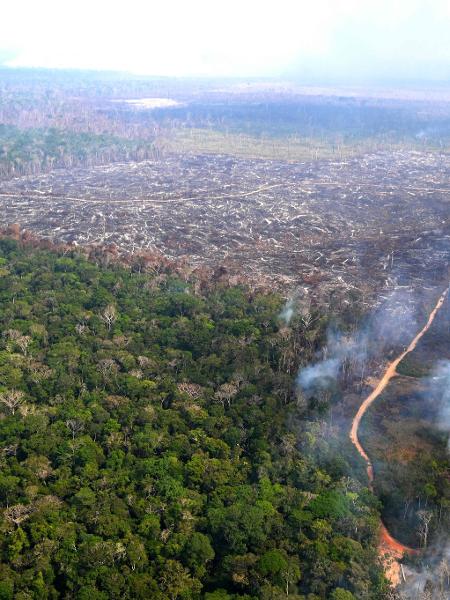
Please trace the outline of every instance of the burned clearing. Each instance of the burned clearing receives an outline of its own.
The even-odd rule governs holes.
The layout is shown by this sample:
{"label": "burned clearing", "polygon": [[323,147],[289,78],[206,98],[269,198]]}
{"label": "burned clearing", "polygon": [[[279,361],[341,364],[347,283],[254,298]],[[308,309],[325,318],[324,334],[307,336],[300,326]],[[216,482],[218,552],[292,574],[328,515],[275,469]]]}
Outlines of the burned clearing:
{"label": "burned clearing", "polygon": [[[430,488],[423,473],[430,473],[435,479],[433,484],[443,496],[449,485],[449,472],[445,462],[448,456],[448,442],[447,371],[450,359],[450,305],[448,295],[429,330],[419,341],[416,348],[401,361],[397,369],[397,375],[389,383],[378,399],[369,408],[362,422],[361,439],[373,461],[375,475],[374,485],[377,496],[383,500],[383,517],[393,535],[404,542],[416,546],[420,545],[419,513],[429,501]],[[438,527],[442,516],[442,512],[431,526],[433,530]]]}
{"label": "burned clearing", "polygon": [[341,161],[318,161],[307,163],[291,163],[263,160],[239,159],[223,155],[170,155],[160,160],[118,164],[83,169],[57,170],[45,175],[16,178],[0,184],[0,217],[4,224],[18,223],[22,227],[53,241],[80,244],[111,244],[130,252],[158,249],[169,257],[186,258],[194,266],[225,267],[230,275],[245,274],[251,281],[270,281],[286,290],[305,285],[321,290],[357,288],[367,294],[385,287],[432,284],[444,276],[450,257],[450,156],[443,154],[395,151],[372,154]]}

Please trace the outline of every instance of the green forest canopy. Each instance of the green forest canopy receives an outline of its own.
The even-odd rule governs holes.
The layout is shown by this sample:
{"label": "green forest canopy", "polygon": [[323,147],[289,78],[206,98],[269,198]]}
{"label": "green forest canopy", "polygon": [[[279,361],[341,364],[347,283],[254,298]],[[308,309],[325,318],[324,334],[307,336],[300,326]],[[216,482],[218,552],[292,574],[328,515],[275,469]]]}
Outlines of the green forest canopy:
{"label": "green forest canopy", "polygon": [[[378,523],[377,503],[368,490],[351,477],[346,455],[325,432],[324,405],[297,403],[292,376],[282,371],[287,335],[277,317],[283,301],[275,295],[251,293],[244,288],[216,284],[200,295],[193,285],[168,272],[151,277],[119,266],[99,267],[78,254],[23,248],[17,241],[0,239],[0,558],[0,599],[189,599],[219,600],[296,598],[383,599],[386,585],[375,554]],[[326,315],[316,315],[311,324],[294,323],[298,362],[309,362],[325,331]]]}

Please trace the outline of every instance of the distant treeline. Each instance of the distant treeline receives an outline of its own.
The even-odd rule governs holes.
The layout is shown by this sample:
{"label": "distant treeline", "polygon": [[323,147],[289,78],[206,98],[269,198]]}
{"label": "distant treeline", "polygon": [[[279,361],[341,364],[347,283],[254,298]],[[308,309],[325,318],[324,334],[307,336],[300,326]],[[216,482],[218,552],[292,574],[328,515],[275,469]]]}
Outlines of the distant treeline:
{"label": "distant treeline", "polygon": [[52,128],[28,129],[23,130],[13,126],[0,124],[0,178],[6,178],[27,175],[35,175],[56,168],[84,167],[113,162],[134,160],[138,161],[157,157],[159,153],[158,144],[153,140],[131,140],[118,137],[108,134],[97,134]]}
{"label": "distant treeline", "polygon": [[308,99],[269,100],[265,102],[226,102],[214,103],[198,102],[175,108],[161,108],[153,111],[153,116],[162,126],[201,128],[211,129],[226,133],[251,135],[256,137],[267,136],[278,138],[288,137],[311,138],[337,143],[375,139],[396,142],[412,141],[419,145],[433,145],[439,147],[447,145],[450,140],[450,115],[435,114],[413,104],[401,103],[386,103],[348,98],[326,98],[317,97]]}
{"label": "distant treeline", "polygon": [[[268,90],[240,97],[227,91],[226,80],[222,91],[217,91],[217,83],[167,79],[138,78],[116,73],[103,73],[2,69],[0,73],[0,178],[36,174],[57,167],[89,166],[117,161],[142,160],[159,156],[163,146],[177,152],[220,153],[293,160],[326,159],[401,147],[432,150],[445,150],[450,147],[450,114],[445,107],[417,102],[356,97],[281,95]],[[120,100],[148,97],[174,98],[182,102],[178,107],[151,109],[136,108]]]}
{"label": "distant treeline", "polygon": [[106,76],[75,73],[71,74],[40,71],[33,72],[3,70],[1,74],[0,93],[0,178],[38,174],[55,168],[89,166],[119,161],[140,160],[157,157],[160,150],[160,133],[157,123],[149,116],[135,124],[123,119],[122,112],[117,105],[109,101],[117,95],[126,97],[127,93],[132,93],[133,85],[128,81],[109,80]]}

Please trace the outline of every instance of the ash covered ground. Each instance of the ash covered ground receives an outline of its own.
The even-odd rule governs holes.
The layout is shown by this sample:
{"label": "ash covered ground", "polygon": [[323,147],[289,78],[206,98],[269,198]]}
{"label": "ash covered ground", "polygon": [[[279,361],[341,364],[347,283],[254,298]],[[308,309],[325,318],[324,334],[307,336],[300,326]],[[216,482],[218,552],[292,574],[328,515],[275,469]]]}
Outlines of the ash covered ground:
{"label": "ash covered ground", "polygon": [[130,252],[159,249],[169,257],[185,257],[194,265],[225,266],[230,273],[244,274],[254,280],[270,279],[277,288],[291,289],[304,285],[322,289],[357,288],[367,293],[404,285],[433,285],[444,277],[450,260],[450,156],[444,154],[398,151],[372,154],[340,161],[318,161],[307,163],[287,163],[265,160],[239,159],[222,155],[170,155],[160,160],[67,170],[57,170],[45,175],[16,178],[0,183],[0,219],[4,225],[18,223],[23,228],[58,242],[82,244],[112,244]]}

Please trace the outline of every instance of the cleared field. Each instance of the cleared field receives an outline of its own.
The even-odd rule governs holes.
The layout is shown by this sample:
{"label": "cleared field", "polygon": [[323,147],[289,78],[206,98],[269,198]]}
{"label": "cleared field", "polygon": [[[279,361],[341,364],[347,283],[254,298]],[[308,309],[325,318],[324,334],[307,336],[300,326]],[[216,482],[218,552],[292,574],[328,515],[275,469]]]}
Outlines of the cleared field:
{"label": "cleared field", "polygon": [[[187,152],[195,154],[227,154],[239,157],[289,161],[329,160],[357,155],[369,150],[369,144],[338,144],[334,145],[317,139],[289,137],[280,138],[258,137],[234,133],[227,133],[197,129],[180,129],[173,132],[166,142],[169,149],[178,152]],[[371,150],[381,150],[381,144],[371,143]]]}
{"label": "cleared field", "polygon": [[225,268],[230,276],[244,275],[259,285],[274,285],[283,290],[306,286],[325,296],[339,290],[347,291],[358,290],[365,294],[400,285],[432,285],[444,277],[450,257],[450,225],[449,212],[450,180],[450,157],[414,152],[383,152],[340,160],[294,163],[249,159],[238,159],[223,155],[170,155],[163,160],[110,165],[88,169],[56,170],[46,175],[13,179],[0,186],[0,218],[5,225],[15,223],[53,241],[81,244],[113,244],[121,250],[132,252],[160,250],[169,257],[186,259],[193,267]]}
{"label": "cleared field", "polygon": [[[325,139],[293,136],[277,137],[262,136],[258,137],[243,134],[192,128],[194,129],[175,129],[164,141],[164,145],[169,151],[174,152],[197,154],[227,154],[231,156],[259,159],[279,160],[290,162],[326,160],[341,160],[347,158],[361,156],[368,153],[391,151],[404,152],[405,144],[376,138],[351,142],[325,140]],[[417,143],[408,145],[408,150],[422,151],[423,144]],[[450,148],[440,148],[441,152],[448,152]]]}

